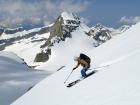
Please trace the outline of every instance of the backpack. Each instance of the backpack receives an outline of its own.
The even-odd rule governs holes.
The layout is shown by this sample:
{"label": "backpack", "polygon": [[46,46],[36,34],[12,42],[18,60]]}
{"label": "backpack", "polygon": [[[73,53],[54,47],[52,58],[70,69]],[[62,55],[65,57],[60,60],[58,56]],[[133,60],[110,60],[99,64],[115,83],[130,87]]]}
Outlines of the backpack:
{"label": "backpack", "polygon": [[85,61],[89,64],[90,64],[91,60],[88,56],[82,53],[80,55],[80,59],[86,60]]}

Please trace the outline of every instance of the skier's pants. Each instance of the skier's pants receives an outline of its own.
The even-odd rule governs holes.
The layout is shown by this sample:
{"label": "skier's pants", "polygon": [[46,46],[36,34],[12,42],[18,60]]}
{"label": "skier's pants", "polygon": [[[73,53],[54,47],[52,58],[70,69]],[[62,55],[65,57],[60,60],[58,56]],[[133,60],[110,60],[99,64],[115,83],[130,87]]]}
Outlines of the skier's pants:
{"label": "skier's pants", "polygon": [[86,73],[87,69],[83,68],[81,71],[81,73],[82,77],[86,77]]}

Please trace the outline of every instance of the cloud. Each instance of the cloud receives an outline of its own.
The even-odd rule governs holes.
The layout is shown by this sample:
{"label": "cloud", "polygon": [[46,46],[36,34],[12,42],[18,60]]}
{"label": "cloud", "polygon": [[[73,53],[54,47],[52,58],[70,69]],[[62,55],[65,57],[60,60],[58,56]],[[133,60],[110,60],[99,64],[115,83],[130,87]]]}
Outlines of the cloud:
{"label": "cloud", "polygon": [[59,7],[61,11],[66,11],[64,10],[71,12],[82,12],[86,10],[89,2],[85,1],[76,3],[74,1],[76,0],[63,0],[66,2],[61,2],[59,5]]}
{"label": "cloud", "polygon": [[85,11],[90,3],[88,2],[90,1],[82,0],[46,0],[0,0],[0,26],[7,27],[11,27],[16,26],[19,24],[39,25],[40,24],[47,24],[49,23],[56,18],[57,18],[58,15],[60,15],[60,13],[64,11],[80,13]]}
{"label": "cloud", "polygon": [[140,16],[131,17],[127,17],[125,16],[120,19],[120,23],[127,24],[132,25],[130,24],[135,24],[139,22],[140,22]]}

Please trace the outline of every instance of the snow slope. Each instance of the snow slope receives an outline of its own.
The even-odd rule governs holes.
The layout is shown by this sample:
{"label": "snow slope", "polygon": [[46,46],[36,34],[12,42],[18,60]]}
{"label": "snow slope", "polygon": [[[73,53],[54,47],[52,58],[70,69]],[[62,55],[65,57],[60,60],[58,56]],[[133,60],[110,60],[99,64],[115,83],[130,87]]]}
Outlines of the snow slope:
{"label": "snow slope", "polygon": [[[71,81],[75,80],[76,78],[80,78],[80,68],[77,70],[75,70],[66,84],[64,84],[64,82],[66,78],[71,71],[73,65],[74,65],[72,57],[69,57],[71,60],[64,62],[67,64],[66,67],[56,73],[55,73],[44,80],[37,85],[27,93],[14,102],[12,105],[68,105],[122,105],[139,105],[140,103],[139,96],[140,98],[140,64],[139,66],[140,58],[140,40],[139,42],[140,36],[139,37],[140,29],[140,23],[138,23],[127,31],[121,35],[117,36],[105,43],[98,47],[94,49],[91,49],[86,52],[92,59],[92,65],[91,69],[97,66],[110,65],[109,67],[101,68],[103,69],[98,69],[98,72],[90,77],[84,80],[71,88],[67,88],[66,85]],[[78,48],[79,49],[84,48],[84,44],[79,43],[77,42],[74,48],[69,52],[70,46],[65,47],[64,44],[61,50],[56,49],[56,51],[62,51],[60,55],[64,55],[64,57],[69,56],[70,53],[71,56],[71,52],[77,54],[77,53],[73,51]],[[59,60],[62,62],[57,62],[57,64],[55,64],[58,59],[59,59],[58,55],[57,55],[53,61],[52,57],[51,62],[53,66],[53,62],[54,60],[54,66],[60,65],[62,64],[64,60]],[[44,69],[47,67],[47,63],[45,67],[44,65]]]}
{"label": "snow slope", "polygon": [[4,51],[10,51],[15,53],[26,61],[28,65],[32,66],[33,64],[33,66],[37,64],[34,62],[34,58],[35,59],[37,53],[41,52],[41,50],[40,46],[45,43],[45,39],[44,41],[39,41],[33,42],[31,41],[43,39],[44,37],[44,39],[49,37],[50,33],[47,33],[39,35],[37,34],[32,37],[26,39],[22,39],[13,43],[14,44],[7,46],[9,47],[6,47]]}
{"label": "snow slope", "polygon": [[9,52],[0,52],[0,105],[9,105],[11,103],[26,92],[29,88],[37,83],[45,77],[47,76],[47,72],[38,70],[34,70],[28,67],[23,60],[13,53]]}

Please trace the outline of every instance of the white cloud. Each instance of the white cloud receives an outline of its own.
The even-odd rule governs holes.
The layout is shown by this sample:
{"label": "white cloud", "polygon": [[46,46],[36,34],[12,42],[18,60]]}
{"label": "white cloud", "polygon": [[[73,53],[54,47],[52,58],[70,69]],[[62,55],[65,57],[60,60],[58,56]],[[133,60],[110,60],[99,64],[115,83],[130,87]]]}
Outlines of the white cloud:
{"label": "white cloud", "polygon": [[78,13],[85,11],[87,8],[89,4],[90,3],[86,1],[86,0],[82,2],[76,2],[78,1],[82,1],[80,0],[75,1],[77,0],[60,0],[62,1],[57,0],[55,0],[60,2],[53,2],[50,0],[49,0],[47,1],[45,6],[48,11],[47,11],[49,16],[55,17],[56,19],[56,16],[61,15],[59,14],[65,11],[69,12],[73,12]]}
{"label": "white cloud", "polygon": [[61,12],[66,11],[71,12],[75,12],[79,13],[85,11],[87,8],[89,4],[89,2],[85,0],[60,0],[34,0],[0,0],[0,26],[13,26],[18,24],[22,24],[26,22],[28,25],[28,22],[34,25],[41,24],[46,24],[50,23],[50,21],[55,19]]}
{"label": "white cloud", "polygon": [[65,10],[71,12],[81,12],[85,11],[88,5],[88,2],[87,1],[81,2],[77,4],[78,3],[74,3],[74,0],[69,0],[68,2],[68,0],[64,2],[61,2],[59,8],[60,6],[60,10],[65,11]]}
{"label": "white cloud", "polygon": [[87,18],[83,18],[82,16],[81,21],[87,24],[89,24],[90,20],[89,22],[88,16]]}
{"label": "white cloud", "polygon": [[139,22],[140,22],[140,16],[131,17],[127,17],[125,16],[120,19],[120,23],[127,24],[131,24],[129,25],[134,24],[135,24]]}

